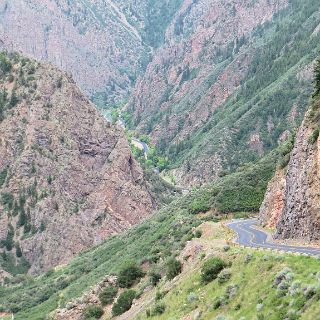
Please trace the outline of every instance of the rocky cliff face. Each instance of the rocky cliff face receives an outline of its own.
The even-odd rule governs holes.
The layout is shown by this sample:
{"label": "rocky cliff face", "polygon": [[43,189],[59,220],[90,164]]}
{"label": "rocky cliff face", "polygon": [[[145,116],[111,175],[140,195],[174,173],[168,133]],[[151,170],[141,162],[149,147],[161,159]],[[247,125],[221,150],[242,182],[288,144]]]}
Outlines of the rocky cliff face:
{"label": "rocky cliff face", "polygon": [[269,182],[267,190],[265,195],[264,200],[261,206],[259,214],[259,221],[261,225],[271,228],[275,228],[281,217],[284,208],[285,202],[285,195],[286,179],[284,170],[278,168],[274,176],[270,182]]}
{"label": "rocky cliff face", "polygon": [[8,56],[1,54],[0,59],[1,74],[0,93],[0,182],[1,203],[0,208],[0,237],[2,246],[9,256],[25,257],[31,264],[30,273],[37,273],[59,264],[67,262],[74,254],[102,240],[131,226],[147,216],[154,207],[154,202],[145,184],[142,170],[132,156],[130,148],[122,130],[107,123],[99,114],[95,108],[81,92],[70,77],[48,64],[42,65],[16,55]]}
{"label": "rocky cliff face", "polygon": [[102,95],[107,104],[119,103],[127,96],[134,81],[135,75],[141,71],[143,60],[148,51],[148,46],[144,44],[137,29],[128,22],[125,16],[117,6],[110,1],[85,1],[51,0],[40,1],[28,0],[16,0],[12,1],[0,1],[0,38],[2,43],[6,48],[20,51],[39,60],[50,61],[58,67],[71,73],[76,81],[88,95]]}
{"label": "rocky cliff face", "polygon": [[[285,185],[284,200],[284,207],[277,226],[276,238],[297,238],[311,240],[320,240],[320,196],[319,192],[320,182],[320,173],[319,169],[320,161],[320,143],[317,132],[317,125],[310,121],[311,113],[315,111],[310,111],[307,115],[297,135],[295,144],[287,170]],[[318,102],[316,107],[318,113],[319,106]]]}
{"label": "rocky cliff face", "polygon": [[[162,139],[178,141],[187,136],[191,131],[201,127],[216,108],[223,104],[239,85],[251,60],[248,54],[240,54],[234,61],[220,65],[220,69],[216,69],[219,64],[232,52],[239,51],[245,43],[245,38],[259,25],[271,19],[275,12],[286,5],[286,1],[268,1],[262,0],[246,4],[240,1],[229,0],[223,2],[215,0],[207,1],[200,1],[186,0],[176,14],[172,23],[166,33],[166,43],[154,56],[144,76],[138,83],[129,105],[140,128],[150,125],[151,133],[156,142]],[[158,123],[152,121],[157,114],[160,118]],[[177,111],[189,111],[187,114]],[[211,74],[214,69],[216,74]]]}
{"label": "rocky cliff face", "polygon": [[[295,79],[303,92],[309,83],[307,77],[299,77],[300,71],[306,72],[305,65],[283,55],[288,44],[297,44],[295,39],[287,31],[286,22],[295,20],[294,15],[302,17],[305,28],[301,33],[317,38],[318,17],[311,22],[312,14],[300,15],[304,9],[297,4],[287,7],[288,1],[269,1],[265,0],[251,1],[215,1],[197,1],[185,0],[166,31],[166,43],[156,52],[143,77],[139,79],[127,106],[129,111],[133,116],[133,126],[144,133],[148,133],[161,150],[169,156],[172,161],[172,172],[182,185],[196,185],[211,181],[223,170],[231,171],[242,163],[258,158],[277,145],[285,131],[300,123],[306,106],[300,99],[295,99],[297,93],[290,93],[286,98],[288,82],[280,78],[285,74]],[[280,105],[281,114],[271,107],[273,101]],[[290,70],[282,67],[289,62],[296,66]],[[313,12],[319,9],[309,3],[305,5]],[[306,44],[301,44],[299,48],[304,48]]]}
{"label": "rocky cliff face", "polygon": [[261,224],[270,227],[276,227],[276,232],[275,237],[283,239],[320,240],[320,196],[319,192],[320,182],[320,174],[319,170],[320,160],[319,146],[320,148],[318,125],[316,120],[319,116],[319,103],[316,103],[307,114],[304,121],[297,134],[294,146],[290,156],[290,160],[286,168],[277,170],[275,175],[269,184],[262,206],[261,206],[259,219]]}
{"label": "rocky cliff face", "polygon": [[52,0],[37,1],[33,0],[3,0],[0,4],[0,45],[12,50],[18,50],[39,60],[49,61],[62,69],[71,73],[79,86],[89,95],[94,97],[96,101],[108,105],[121,104],[127,98],[136,78],[144,69],[148,61],[148,57],[153,48],[159,46],[164,40],[164,34],[166,27],[170,22],[174,13],[183,0],[158,0],[150,2],[143,0],[136,1],[130,0],[113,1],[91,0],[86,1]]}
{"label": "rocky cliff face", "polygon": [[89,0],[85,1],[47,0],[41,2],[33,0],[7,0],[0,3],[0,37],[2,46],[11,49],[20,50],[41,60],[47,60],[72,73],[77,83],[98,102],[109,105],[122,105],[130,96],[127,108],[132,118],[131,126],[140,132],[150,134],[162,154],[169,157],[173,176],[180,185],[199,185],[213,180],[220,174],[232,171],[244,163],[258,159],[276,146],[288,130],[299,125],[303,117],[307,101],[302,95],[307,94],[310,82],[304,74],[320,44],[319,7],[315,0],[295,1],[288,6],[288,0],[263,0],[253,1],[231,0],[224,1],[186,0],[123,0],[115,1]]}

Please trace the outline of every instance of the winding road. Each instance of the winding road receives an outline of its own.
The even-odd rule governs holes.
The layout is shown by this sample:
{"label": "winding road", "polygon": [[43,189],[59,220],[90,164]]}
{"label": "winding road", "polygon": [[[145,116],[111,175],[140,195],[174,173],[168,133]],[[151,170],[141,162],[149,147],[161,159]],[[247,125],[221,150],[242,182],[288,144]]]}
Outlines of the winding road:
{"label": "winding road", "polygon": [[246,247],[259,248],[272,249],[287,252],[305,254],[311,256],[315,256],[320,257],[320,248],[294,246],[278,244],[273,242],[269,234],[260,230],[256,228],[257,223],[257,219],[250,219],[246,220],[234,220],[226,225],[227,227],[234,231],[237,235],[235,242]]}
{"label": "winding road", "polygon": [[149,152],[149,146],[144,142],[136,138],[132,138],[132,141],[136,143],[136,146],[137,144],[142,151],[143,149],[143,151],[146,156]]}

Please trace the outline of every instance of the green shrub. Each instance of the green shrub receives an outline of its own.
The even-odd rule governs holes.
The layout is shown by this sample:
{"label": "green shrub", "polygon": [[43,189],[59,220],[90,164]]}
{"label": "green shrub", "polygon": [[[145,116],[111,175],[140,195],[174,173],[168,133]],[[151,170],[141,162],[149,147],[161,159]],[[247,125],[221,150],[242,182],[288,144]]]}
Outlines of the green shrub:
{"label": "green shrub", "polygon": [[284,169],[288,164],[290,160],[290,154],[286,154],[286,155],[281,158],[280,157],[279,163],[279,167],[282,169]]}
{"label": "green shrub", "polygon": [[200,230],[196,230],[194,236],[196,238],[201,238],[202,234],[202,231]]}
{"label": "green shrub", "polygon": [[306,300],[310,300],[315,294],[316,296],[317,291],[316,287],[311,285],[309,285],[305,288],[304,295],[306,299]]}
{"label": "green shrub", "polygon": [[316,128],[313,132],[309,138],[309,140],[308,140],[310,144],[314,144],[317,140],[319,136],[320,130],[319,128]]}
{"label": "green shrub", "polygon": [[193,201],[190,206],[189,211],[192,214],[197,214],[203,212],[207,212],[210,208],[210,207],[205,199],[197,199]]}
{"label": "green shrub", "polygon": [[226,270],[222,270],[218,275],[218,280],[219,284],[222,284],[228,281],[231,277],[231,271],[228,269],[224,269]]}
{"label": "green shrub", "polygon": [[241,309],[241,304],[239,303],[234,307],[234,311],[235,309],[236,311]]}
{"label": "green shrub", "polygon": [[224,245],[226,246],[222,246],[224,247],[222,248],[224,252],[228,252],[230,250],[230,246],[228,245]]}
{"label": "green shrub", "polygon": [[161,274],[155,272],[151,272],[150,275],[150,283],[154,286],[156,286],[161,279]]}
{"label": "green shrub", "polygon": [[166,308],[165,304],[162,303],[160,304],[155,305],[155,306],[152,311],[152,316],[155,316],[160,315],[164,313]]}
{"label": "green shrub", "polygon": [[27,224],[28,220],[28,218],[23,207],[22,207],[20,211],[19,217],[17,223],[17,228],[18,228]]}
{"label": "green shrub", "polygon": [[11,251],[13,247],[14,243],[13,238],[14,240],[14,229],[13,227],[9,222],[7,235],[5,240],[1,240],[0,245],[2,247],[4,247],[8,250],[6,251]]}
{"label": "green shrub", "polygon": [[293,306],[299,310],[300,310],[305,306],[306,302],[306,301],[305,297],[301,296],[300,296],[295,300],[293,302]]}
{"label": "green shrub", "polygon": [[0,69],[4,75],[5,74],[8,73],[11,69],[12,68],[12,64],[11,63],[7,57],[8,56],[4,53],[1,53],[0,56]]}
{"label": "green shrub", "polygon": [[110,286],[106,287],[99,295],[100,303],[101,301],[102,305],[107,305],[113,303],[115,297],[116,297],[118,290],[117,288]]}
{"label": "green shrub", "polygon": [[222,304],[221,301],[221,299],[220,298],[216,298],[213,303],[213,309],[215,310],[220,308]]}
{"label": "green shrub", "polygon": [[51,185],[53,180],[52,176],[50,175],[48,176],[47,177],[47,181],[49,185]]}
{"label": "green shrub", "polygon": [[15,246],[16,251],[16,255],[18,258],[22,257],[22,251],[20,246],[18,242]]}
{"label": "green shrub", "polygon": [[6,167],[5,169],[0,172],[0,187],[4,184],[7,176],[8,171]]}
{"label": "green shrub", "polygon": [[13,90],[11,95],[9,103],[9,107],[12,108],[16,106],[19,101],[19,100],[16,94],[15,90]]}
{"label": "green shrub", "polygon": [[14,75],[13,74],[9,74],[8,78],[8,82],[11,83],[14,81]]}
{"label": "green shrub", "polygon": [[94,305],[90,305],[85,309],[84,314],[84,318],[87,319],[98,319],[102,317],[103,313],[104,313],[102,308],[99,306]]}
{"label": "green shrub", "polygon": [[8,208],[10,211],[13,207],[14,201],[14,197],[12,193],[8,192],[5,192],[1,194],[1,198],[2,204]]}
{"label": "green shrub", "polygon": [[227,286],[227,287],[225,291],[225,296],[227,300],[232,299],[237,293],[239,289],[239,285],[235,284],[234,284]]}
{"label": "green shrub", "polygon": [[144,273],[142,269],[136,265],[134,264],[132,264],[128,266],[121,270],[118,276],[118,283],[119,287],[124,288],[130,288],[136,281],[144,276]]}
{"label": "green shrub", "polygon": [[177,260],[174,257],[167,262],[167,269],[166,276],[168,280],[173,280],[171,279],[175,278],[180,272],[181,274],[182,266],[181,262]]}
{"label": "green shrub", "polygon": [[217,278],[219,273],[226,267],[226,263],[221,259],[217,257],[213,257],[211,258],[210,258],[204,263],[202,268],[201,269],[201,281],[206,284]]}
{"label": "green shrub", "polygon": [[115,304],[114,304],[112,308],[112,312],[113,316],[117,316],[122,314],[130,309],[133,301],[136,296],[136,292],[133,290],[128,290],[122,293],[121,293]]}
{"label": "green shrub", "polygon": [[245,259],[244,263],[247,264],[253,259],[253,254],[252,253],[248,253],[245,257]]}
{"label": "green shrub", "polygon": [[158,301],[164,298],[165,296],[168,292],[169,291],[161,291],[163,292],[157,291],[156,293],[155,300]]}
{"label": "green shrub", "polygon": [[198,296],[193,292],[190,292],[188,296],[187,297],[188,302],[191,303],[198,300]]}

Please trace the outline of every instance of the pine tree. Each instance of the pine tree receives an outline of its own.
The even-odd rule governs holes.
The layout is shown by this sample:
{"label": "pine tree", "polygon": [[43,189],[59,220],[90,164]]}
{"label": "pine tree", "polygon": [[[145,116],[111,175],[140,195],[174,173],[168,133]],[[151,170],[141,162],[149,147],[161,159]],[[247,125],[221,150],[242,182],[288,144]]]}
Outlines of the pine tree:
{"label": "pine tree", "polygon": [[18,242],[15,246],[16,252],[16,256],[18,257],[22,257],[22,251],[20,246]]}

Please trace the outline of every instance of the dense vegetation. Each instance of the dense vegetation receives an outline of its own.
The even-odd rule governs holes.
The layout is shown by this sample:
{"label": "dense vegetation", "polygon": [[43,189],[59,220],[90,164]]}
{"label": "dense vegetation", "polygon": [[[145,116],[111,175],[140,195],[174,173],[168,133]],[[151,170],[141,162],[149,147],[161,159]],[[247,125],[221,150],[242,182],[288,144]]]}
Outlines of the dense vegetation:
{"label": "dense vegetation", "polygon": [[226,267],[226,263],[221,259],[217,257],[212,257],[207,260],[202,267],[201,272],[201,279],[202,283],[206,284],[216,279],[222,270]]}
{"label": "dense vegetation", "polygon": [[146,12],[146,19],[145,26],[143,34],[144,39],[153,47],[156,48],[160,46],[164,42],[165,38],[165,32],[178,8],[179,8],[183,1],[181,0],[173,0],[165,1],[161,0],[159,1],[147,1]]}
{"label": "dense vegetation", "polygon": [[[249,164],[239,170],[234,174],[220,178],[215,184],[194,190],[185,196],[178,198],[144,222],[121,235],[112,237],[99,246],[85,252],[74,258],[68,266],[52,270],[41,276],[34,278],[22,276],[7,281],[7,286],[0,288],[0,310],[7,310],[16,313],[16,319],[42,319],[43,315],[77,297],[110,274],[119,274],[124,286],[129,286],[142,276],[139,264],[147,260],[151,265],[150,283],[156,284],[163,275],[157,270],[165,270],[171,279],[181,271],[181,266],[176,263],[174,258],[191,238],[201,236],[192,231],[193,227],[198,226],[201,222],[197,214],[200,210],[195,210],[195,206],[205,211],[212,209],[217,215],[215,219],[219,219],[219,213],[223,213],[243,211],[254,211],[258,209],[261,203],[266,186],[273,173],[277,160],[291,149],[286,145],[273,152],[256,164]],[[132,274],[128,270],[135,270]]]}
{"label": "dense vegetation", "polygon": [[312,88],[310,76],[300,72],[315,59],[320,46],[320,33],[315,30],[319,23],[318,15],[319,9],[318,1],[314,0],[301,1],[297,0],[290,0],[288,7],[277,13],[272,22],[268,22],[258,27],[253,33],[250,38],[241,40],[241,50],[235,50],[235,44],[230,45],[230,49],[212,69],[212,72],[199,88],[194,88],[194,92],[188,94],[172,106],[168,113],[162,113],[161,108],[157,114],[153,115],[146,127],[146,133],[156,125],[162,122],[165,126],[165,118],[173,114],[187,114],[193,106],[190,102],[196,96],[205,96],[210,83],[216,78],[222,67],[227,65],[237,58],[238,52],[250,55],[251,62],[239,89],[219,108],[214,111],[206,123],[179,143],[174,144],[170,141],[160,140],[157,147],[163,155],[168,156],[171,168],[183,166],[195,170],[192,166],[197,159],[211,155],[216,154],[221,158],[223,169],[232,172],[240,165],[249,161],[253,161],[260,157],[257,151],[248,147],[248,142],[253,134],[259,135],[261,145],[265,154],[277,146],[280,138],[285,131],[294,129],[299,125],[304,115]]}
{"label": "dense vegetation", "polygon": [[[78,297],[109,274],[116,274],[118,278],[117,286],[126,289],[116,298],[119,289],[109,286],[98,296],[102,305],[114,304],[111,310],[114,316],[120,315],[130,308],[138,293],[132,289],[146,274],[139,266],[146,261],[152,271],[148,274],[152,285],[156,286],[165,274],[168,281],[178,276],[183,269],[182,264],[176,257],[189,239],[201,237],[201,232],[193,230],[203,221],[209,219],[216,221],[227,213],[254,212],[259,209],[268,183],[277,165],[283,168],[287,165],[294,141],[294,136],[256,162],[256,154],[248,149],[245,142],[257,118],[259,124],[266,123],[270,117],[276,122],[274,131],[270,134],[263,125],[260,132],[266,152],[274,148],[282,132],[293,125],[283,122],[293,103],[298,103],[298,112],[302,115],[306,102],[302,102],[308,91],[308,85],[294,76],[301,66],[313,60],[319,38],[316,34],[307,41],[304,37],[306,30],[311,32],[314,28],[313,14],[317,2],[308,0],[308,7],[291,0],[291,7],[278,15],[276,24],[268,24],[256,31],[256,36],[268,35],[270,42],[258,48],[247,76],[235,99],[230,99],[222,109],[217,111],[207,125],[186,143],[170,149],[169,154],[177,163],[191,155],[222,128],[230,128],[236,123],[235,131],[226,147],[225,161],[231,168],[232,174],[221,176],[215,183],[193,190],[186,196],[177,199],[144,222],[121,235],[112,237],[99,246],[84,252],[72,260],[69,265],[50,270],[45,274],[35,278],[24,275],[6,280],[4,286],[0,288],[0,311],[14,312],[17,319],[42,319],[58,307],[63,307],[71,300]],[[200,272],[192,274],[183,284],[183,294],[177,298],[172,298],[173,293],[159,294],[157,304],[144,316],[165,319],[168,315],[177,316],[195,309],[203,296],[206,304],[211,303],[210,309],[206,310],[209,316],[217,315],[218,311],[231,313],[237,316],[253,315],[259,319],[299,319],[299,309],[308,310],[314,301],[320,301],[318,264],[308,258],[289,257],[285,258],[269,255],[247,253],[232,250],[221,257],[209,258],[201,264]],[[0,262],[4,269],[16,268],[14,274],[24,273],[28,268],[28,263],[23,259],[19,243],[14,243],[14,230],[9,228],[8,235],[0,244],[6,251],[0,256]],[[1,202],[8,212],[17,217],[19,227],[23,226],[26,234],[32,232],[24,206],[26,202],[24,193],[18,200],[9,193],[1,193]],[[161,169],[167,166],[166,160],[154,151],[150,155],[150,162],[144,161],[146,168],[156,166]],[[84,319],[100,318],[103,314],[103,308],[90,304],[84,312]],[[0,122],[3,115],[4,106],[14,107],[18,99],[13,93],[9,102],[4,91],[0,97]],[[316,69],[315,97],[320,94],[320,61]],[[156,46],[163,35],[161,30],[146,36]],[[0,70],[4,73],[11,69],[4,56],[0,56]],[[312,144],[318,139],[320,129],[316,127],[310,138]],[[0,174],[0,187],[5,183],[8,173],[6,168]],[[292,50],[282,50],[291,40],[295,40]],[[197,214],[209,211],[211,215],[202,217]],[[302,266],[305,261],[309,263],[307,272]],[[172,12],[172,8],[161,8],[168,11],[168,19]],[[31,189],[29,197],[37,197]],[[312,110],[314,119],[320,115]],[[298,28],[299,24],[304,26],[303,32]],[[136,154],[143,163],[143,155]],[[287,263],[292,269],[285,269]],[[200,297],[199,292],[207,293]],[[179,0],[172,4],[178,6]],[[241,162],[246,164],[238,168]],[[246,295],[249,286],[251,291]],[[258,275],[257,280],[251,278]],[[16,263],[17,257],[21,263]],[[191,151],[186,150],[192,146]]]}
{"label": "dense vegetation", "polygon": [[146,156],[145,151],[138,148],[133,144],[133,137],[129,135],[128,136],[129,142],[131,143],[132,151],[134,155],[135,159],[137,159],[145,170],[155,169],[159,171],[160,172],[162,171],[168,167],[168,159],[165,157],[161,156],[155,146],[151,144],[150,139],[148,136],[144,135],[139,136],[138,140],[142,142],[142,143],[146,143],[148,147],[148,151]]}
{"label": "dense vegetation", "polygon": [[107,274],[118,273],[125,269],[128,261],[135,261],[139,263],[146,260],[152,262],[168,259],[182,248],[188,238],[192,237],[192,228],[200,223],[195,216],[189,214],[187,209],[181,209],[181,200],[177,200],[176,204],[161,211],[150,219],[122,235],[110,238],[102,245],[92,249],[78,256],[65,268],[56,269],[36,278],[21,276],[12,280],[7,286],[0,288],[0,310],[9,310],[16,313],[16,319],[42,319],[44,315],[61,305],[62,306],[73,298],[80,296],[83,292],[103,279]]}
{"label": "dense vegetation", "polygon": [[316,62],[316,64],[314,70],[314,90],[313,97],[319,97],[320,95],[320,59],[318,58]]}
{"label": "dense vegetation", "polygon": [[133,290],[127,290],[120,294],[120,295],[116,302],[113,306],[112,309],[112,314],[115,316],[121,315],[122,314],[131,308],[132,303],[134,299],[136,296],[136,292]]}
{"label": "dense vegetation", "polygon": [[132,265],[127,266],[120,271],[118,277],[118,284],[120,288],[128,288],[132,287],[135,282],[140,279],[144,276],[144,273],[140,267],[135,264],[130,264]]}
{"label": "dense vegetation", "polygon": [[103,314],[103,310],[98,306],[93,305],[89,305],[86,309],[84,314],[84,318],[85,320],[100,319]]}
{"label": "dense vegetation", "polygon": [[100,303],[101,301],[102,305],[106,305],[111,304],[116,296],[118,291],[117,288],[110,286],[106,287],[99,295]]}
{"label": "dense vegetation", "polygon": [[315,65],[314,70],[314,91],[312,96],[311,105],[307,113],[305,120],[305,126],[308,126],[312,131],[308,139],[309,144],[314,145],[317,140],[318,140],[320,132],[320,110],[319,106],[320,98],[320,58],[318,58]]}
{"label": "dense vegetation", "polygon": [[166,275],[167,279],[171,280],[175,278],[181,271],[182,270],[182,266],[181,262],[175,259],[176,258],[171,258],[168,262],[166,268],[167,266],[167,270]]}

